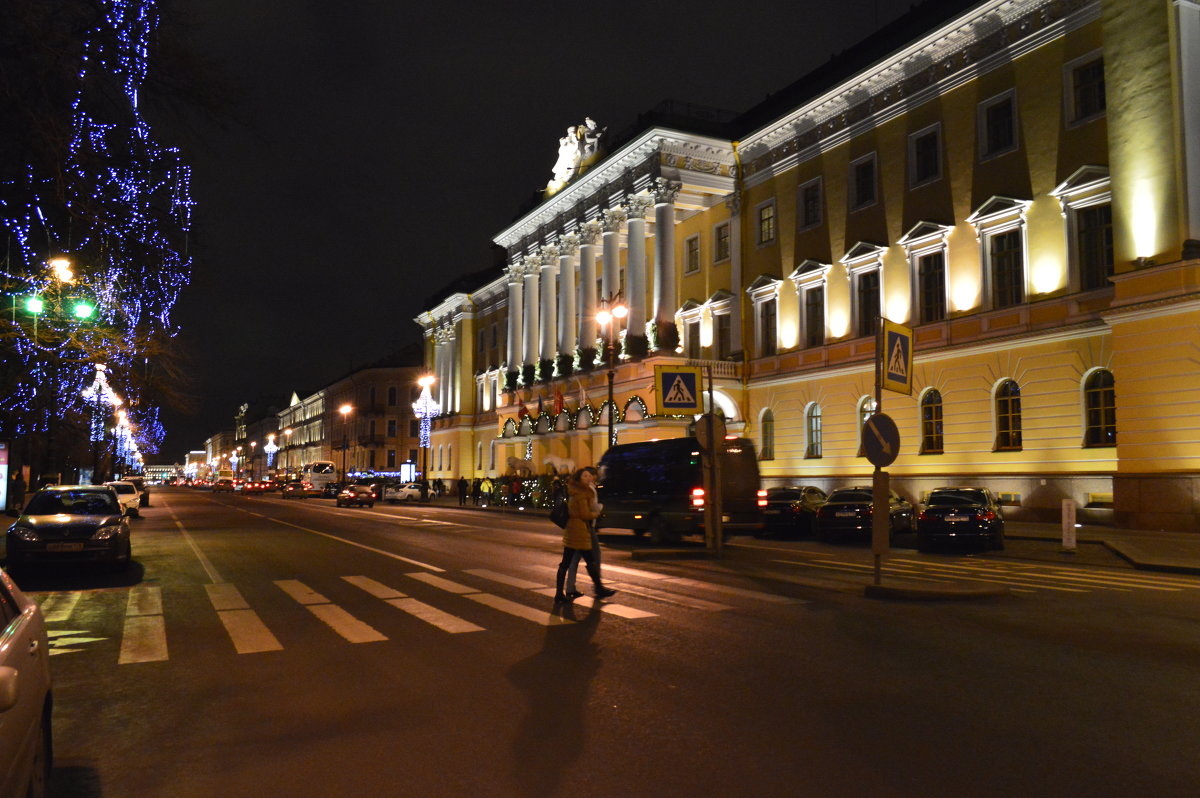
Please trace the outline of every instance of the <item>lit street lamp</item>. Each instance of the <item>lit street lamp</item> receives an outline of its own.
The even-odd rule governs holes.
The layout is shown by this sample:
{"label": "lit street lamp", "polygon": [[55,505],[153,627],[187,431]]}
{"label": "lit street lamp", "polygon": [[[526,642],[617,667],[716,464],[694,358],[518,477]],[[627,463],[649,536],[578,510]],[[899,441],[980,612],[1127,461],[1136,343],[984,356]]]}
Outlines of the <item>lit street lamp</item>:
{"label": "lit street lamp", "polygon": [[343,444],[342,448],[343,452],[342,463],[342,482],[347,482],[347,477],[346,464],[347,450],[349,446],[348,427],[347,428],[349,414],[353,411],[353,406],[347,403],[340,406],[338,412],[342,415],[343,425]]}
{"label": "lit street lamp", "polygon": [[614,387],[616,352],[615,348],[619,333],[618,328],[620,321],[628,315],[628,307],[621,302],[621,293],[602,298],[596,320],[604,330],[606,349],[606,357],[608,366],[607,377],[608,419],[608,448],[616,444],[616,438],[614,422]]}
{"label": "lit street lamp", "polygon": [[430,431],[432,419],[440,415],[441,411],[440,404],[432,398],[430,387],[435,381],[434,377],[429,374],[418,379],[418,384],[422,389],[417,401],[412,404],[413,413],[420,421],[420,430],[419,447],[423,450],[422,479],[427,479],[428,458],[431,441]]}

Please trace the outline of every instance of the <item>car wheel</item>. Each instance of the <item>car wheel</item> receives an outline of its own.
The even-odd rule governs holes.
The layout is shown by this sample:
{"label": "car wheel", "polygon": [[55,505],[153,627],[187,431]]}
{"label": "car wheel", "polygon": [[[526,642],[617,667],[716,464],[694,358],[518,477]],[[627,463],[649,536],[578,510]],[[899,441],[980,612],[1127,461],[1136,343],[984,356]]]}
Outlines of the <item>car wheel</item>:
{"label": "car wheel", "polygon": [[664,520],[660,517],[656,517],[652,522],[648,531],[651,541],[657,544],[662,544],[675,543],[679,542],[679,536],[677,532],[670,530]]}
{"label": "car wheel", "polygon": [[991,543],[991,549],[995,551],[1003,551],[1005,547],[1004,537],[1002,531],[993,536]]}
{"label": "car wheel", "polygon": [[374,504],[373,501],[372,503],[368,503],[366,506],[369,508],[373,508]]}
{"label": "car wheel", "polygon": [[918,534],[917,543],[917,551],[923,553],[931,551],[932,547],[931,541],[925,536]]}
{"label": "car wheel", "polygon": [[123,553],[114,558],[113,562],[110,564],[109,569],[112,573],[124,573],[130,566],[132,561],[131,550],[131,544],[126,544],[125,548]]}

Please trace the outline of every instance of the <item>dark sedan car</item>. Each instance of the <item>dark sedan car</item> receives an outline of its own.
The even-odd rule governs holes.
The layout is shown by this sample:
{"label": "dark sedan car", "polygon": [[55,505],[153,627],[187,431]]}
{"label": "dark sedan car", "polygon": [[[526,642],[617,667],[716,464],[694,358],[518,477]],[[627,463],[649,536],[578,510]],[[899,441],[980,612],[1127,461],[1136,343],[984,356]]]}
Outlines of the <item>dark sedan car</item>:
{"label": "dark sedan car", "polygon": [[367,486],[359,485],[348,485],[336,495],[336,503],[338,507],[354,505],[372,507],[377,497],[376,492]]}
{"label": "dark sedan car", "polygon": [[826,494],[819,488],[812,486],[771,488],[766,490],[766,505],[764,511],[764,518],[767,534],[774,533],[812,534],[815,529],[817,511],[826,500]]}
{"label": "dark sedan car", "polygon": [[993,550],[1004,550],[1004,521],[996,498],[989,489],[980,487],[945,487],[931,491],[917,520],[918,546],[919,551],[929,551],[938,544],[963,543],[981,544]]}
{"label": "dark sedan car", "polygon": [[290,498],[303,499],[307,497],[309,492],[309,486],[305,483],[301,481],[292,481],[284,484],[281,490],[281,498]]}
{"label": "dark sedan car", "polygon": [[[819,539],[826,542],[849,540],[860,542],[870,542],[872,535],[873,501],[871,486],[857,486],[834,490],[817,512],[816,528]],[[914,522],[912,505],[895,492],[891,490],[889,504],[890,534],[911,532]]]}
{"label": "dark sedan car", "polygon": [[105,486],[56,486],[43,489],[34,495],[25,507],[24,512],[7,532],[7,563],[9,570],[39,563],[66,562],[95,562],[108,564],[115,570],[124,570],[131,562],[130,531],[127,516],[112,488]]}

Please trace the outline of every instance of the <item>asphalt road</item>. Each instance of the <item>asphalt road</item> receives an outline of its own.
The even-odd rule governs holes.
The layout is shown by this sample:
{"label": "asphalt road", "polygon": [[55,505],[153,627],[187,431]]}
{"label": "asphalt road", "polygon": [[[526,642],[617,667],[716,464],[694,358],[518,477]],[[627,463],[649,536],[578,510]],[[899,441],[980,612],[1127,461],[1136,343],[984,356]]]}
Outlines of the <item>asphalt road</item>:
{"label": "asphalt road", "polygon": [[926,581],[977,579],[1012,587],[1011,597],[966,603],[890,603],[863,598],[870,557],[862,550],[800,542],[746,542],[729,561],[631,561],[629,552],[640,544],[622,535],[605,535],[606,578],[621,592],[598,608],[586,599],[556,614],[551,599],[559,539],[545,519],[423,507],[332,508],[332,502],[161,490],[134,525],[134,567],[127,575],[39,572],[17,580],[41,601],[54,639],[56,796],[531,796],[1194,796],[1200,781],[1196,736],[1200,707],[1200,578],[1140,573],[1106,561],[1065,563],[1011,552],[973,557],[896,552],[888,558],[888,578]]}

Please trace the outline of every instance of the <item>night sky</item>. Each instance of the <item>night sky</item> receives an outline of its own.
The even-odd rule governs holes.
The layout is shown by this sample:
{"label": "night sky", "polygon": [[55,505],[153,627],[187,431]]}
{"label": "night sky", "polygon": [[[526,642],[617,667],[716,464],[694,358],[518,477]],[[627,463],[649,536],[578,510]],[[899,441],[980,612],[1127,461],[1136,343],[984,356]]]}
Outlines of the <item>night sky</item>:
{"label": "night sky", "polygon": [[794,0],[790,2],[584,3],[443,2],[422,4],[381,0],[175,0],[190,22],[186,40],[222,74],[235,121],[203,122],[178,133],[159,127],[159,137],[182,146],[193,169],[195,270],[176,310],[181,342],[192,355],[196,414],[165,413],[168,436],[158,462],[176,462],[219,429],[230,428],[242,402],[284,402],[293,390],[305,394],[420,337],[413,320],[428,296],[456,277],[490,266],[492,240],[548,181],[562,130],[589,115],[616,135],[665,98],[742,112],[906,11],[912,0]]}

